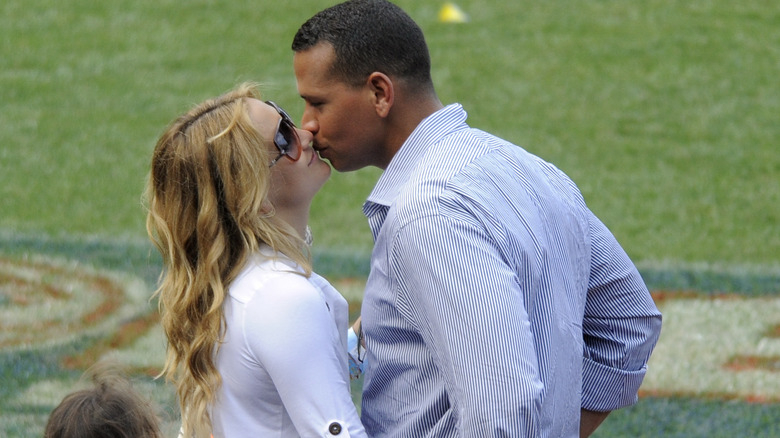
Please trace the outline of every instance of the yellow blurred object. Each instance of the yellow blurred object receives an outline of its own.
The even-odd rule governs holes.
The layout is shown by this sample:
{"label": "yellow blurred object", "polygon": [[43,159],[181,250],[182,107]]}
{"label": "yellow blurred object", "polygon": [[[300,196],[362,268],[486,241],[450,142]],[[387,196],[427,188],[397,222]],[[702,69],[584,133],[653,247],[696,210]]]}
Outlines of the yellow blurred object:
{"label": "yellow blurred object", "polygon": [[468,17],[459,7],[452,3],[445,3],[439,12],[439,21],[446,23],[463,23],[468,21]]}

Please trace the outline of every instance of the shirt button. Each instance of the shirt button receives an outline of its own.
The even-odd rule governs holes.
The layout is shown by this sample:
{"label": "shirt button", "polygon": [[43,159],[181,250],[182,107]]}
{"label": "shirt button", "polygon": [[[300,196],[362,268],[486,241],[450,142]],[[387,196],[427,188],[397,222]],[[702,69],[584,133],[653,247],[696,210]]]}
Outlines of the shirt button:
{"label": "shirt button", "polygon": [[338,435],[342,432],[342,427],[340,423],[336,422],[332,422],[329,426],[328,429],[331,435]]}

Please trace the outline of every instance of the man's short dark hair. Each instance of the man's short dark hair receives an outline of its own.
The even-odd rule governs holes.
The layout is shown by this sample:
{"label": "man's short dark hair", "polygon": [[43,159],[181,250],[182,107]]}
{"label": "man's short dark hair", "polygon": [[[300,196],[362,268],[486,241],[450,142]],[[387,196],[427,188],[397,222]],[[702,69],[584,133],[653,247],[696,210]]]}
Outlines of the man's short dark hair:
{"label": "man's short dark hair", "polygon": [[334,48],[335,59],[330,71],[334,76],[346,83],[357,86],[363,84],[368,75],[377,71],[389,76],[403,79],[413,87],[432,87],[430,71],[430,57],[422,30],[401,8],[385,0],[349,0],[321,11],[304,23],[293,38],[292,49],[296,52],[305,51],[322,42],[327,42]]}

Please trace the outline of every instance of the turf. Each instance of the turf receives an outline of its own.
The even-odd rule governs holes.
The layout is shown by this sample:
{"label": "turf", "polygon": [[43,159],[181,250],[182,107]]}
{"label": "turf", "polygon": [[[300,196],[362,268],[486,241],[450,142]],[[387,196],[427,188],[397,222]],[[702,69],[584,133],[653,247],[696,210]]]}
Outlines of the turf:
{"label": "turf", "polygon": [[[434,77],[442,102],[463,102],[473,126],[497,133],[558,165],[576,180],[591,206],[637,261],[744,263],[777,266],[780,241],[780,154],[776,153],[780,91],[775,79],[780,48],[780,5],[760,0],[681,3],[672,1],[620,2],[503,2],[465,1],[458,4],[471,16],[468,23],[457,25],[436,22],[437,4],[398,1],[422,26],[430,43]],[[263,82],[265,95],[284,104],[297,119],[303,109],[292,76],[290,42],[298,25],[322,4],[313,0],[290,3],[141,0],[130,3],[81,0],[5,0],[0,7],[0,145],[1,229],[55,235],[143,236],[143,213],[140,203],[152,145],[167,123],[187,107],[247,79]],[[334,176],[315,201],[311,220],[318,242],[328,247],[367,252],[372,242],[359,208],[379,173],[375,168]]]}

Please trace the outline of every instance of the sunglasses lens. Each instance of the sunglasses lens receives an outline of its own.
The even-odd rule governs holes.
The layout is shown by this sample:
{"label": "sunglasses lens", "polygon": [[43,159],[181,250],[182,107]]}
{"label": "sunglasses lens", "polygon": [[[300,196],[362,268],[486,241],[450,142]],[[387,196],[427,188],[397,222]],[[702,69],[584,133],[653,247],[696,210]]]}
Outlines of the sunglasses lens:
{"label": "sunglasses lens", "polygon": [[293,161],[297,161],[300,157],[302,151],[302,147],[295,128],[295,124],[284,110],[272,101],[266,101],[266,103],[274,108],[281,117],[275,137],[274,142],[279,149],[281,153]]}
{"label": "sunglasses lens", "polygon": [[277,145],[280,147],[280,151],[282,152],[294,161],[298,160],[300,158],[301,152],[300,142],[292,122],[283,117],[276,136]]}

